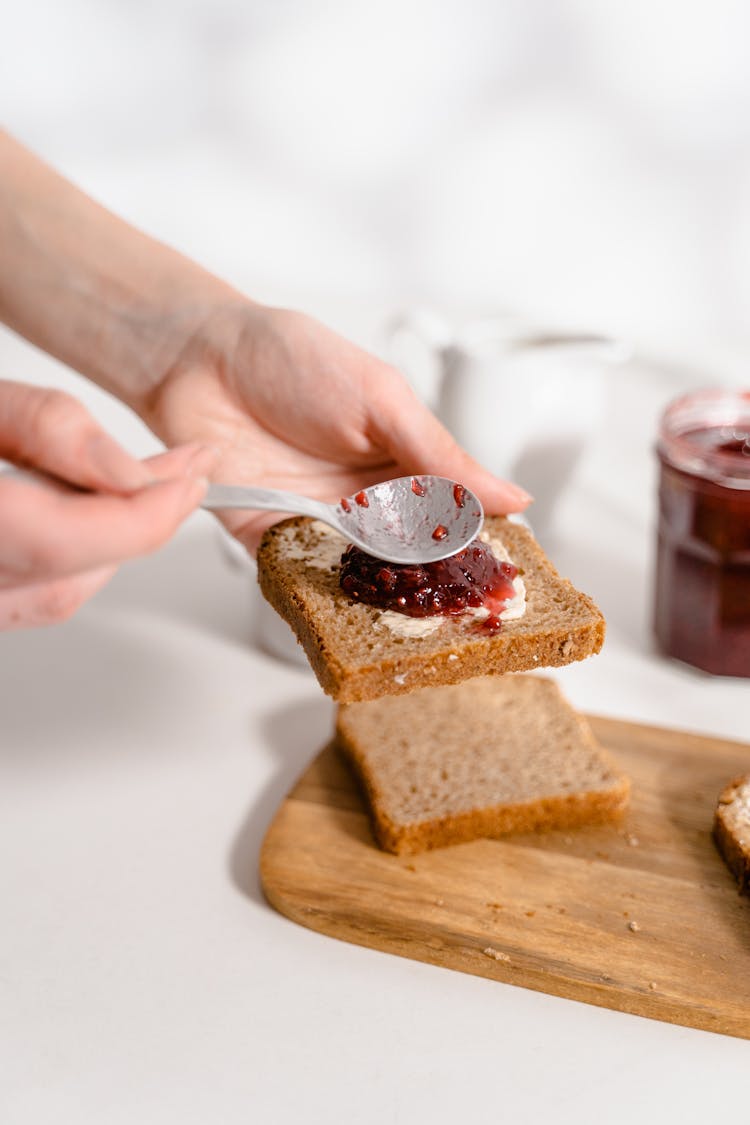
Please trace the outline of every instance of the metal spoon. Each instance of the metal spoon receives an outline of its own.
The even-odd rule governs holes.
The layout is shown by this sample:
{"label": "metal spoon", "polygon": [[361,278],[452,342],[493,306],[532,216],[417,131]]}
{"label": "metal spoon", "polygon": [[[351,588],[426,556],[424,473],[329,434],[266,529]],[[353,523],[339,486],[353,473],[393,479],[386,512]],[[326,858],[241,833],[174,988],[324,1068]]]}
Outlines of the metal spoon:
{"label": "metal spoon", "polygon": [[316,518],[335,528],[349,541],[369,554],[393,563],[413,564],[437,561],[456,553],[468,545],[480,533],[484,518],[482,505],[474,493],[450,479],[431,475],[402,477],[379,483],[331,505],[285,491],[211,484],[201,507],[212,510],[238,508],[291,512]]}
{"label": "metal spoon", "polygon": [[[211,484],[201,505],[205,509],[246,509],[267,510],[307,515],[327,523],[368,554],[393,563],[410,564],[438,561],[463,549],[480,533],[484,518],[482,505],[474,493],[450,479],[431,475],[403,477],[379,483],[331,505],[289,492],[251,487]],[[61,482],[42,472],[7,466],[0,460],[0,475],[9,475],[38,484],[53,484],[59,487]]]}

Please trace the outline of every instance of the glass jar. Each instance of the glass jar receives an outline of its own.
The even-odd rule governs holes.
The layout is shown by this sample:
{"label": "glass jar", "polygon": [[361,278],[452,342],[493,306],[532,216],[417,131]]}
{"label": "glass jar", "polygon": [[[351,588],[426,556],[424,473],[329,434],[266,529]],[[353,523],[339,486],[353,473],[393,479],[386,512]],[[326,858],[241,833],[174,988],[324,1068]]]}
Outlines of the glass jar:
{"label": "glass jar", "polygon": [[707,390],[690,394],[673,401],[662,416],[657,448],[660,465],[659,510],[655,602],[655,628],[658,644],[664,653],[714,674],[750,677],[750,392]]}

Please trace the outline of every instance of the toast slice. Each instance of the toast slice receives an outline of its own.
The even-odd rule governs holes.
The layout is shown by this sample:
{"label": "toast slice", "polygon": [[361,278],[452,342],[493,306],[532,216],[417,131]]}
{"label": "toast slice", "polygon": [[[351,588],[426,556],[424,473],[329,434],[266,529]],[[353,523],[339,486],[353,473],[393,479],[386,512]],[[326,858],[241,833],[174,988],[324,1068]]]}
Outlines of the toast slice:
{"label": "toast slice", "polygon": [[735,779],[720,794],[714,819],[713,832],[714,839],[721,855],[737,880],[741,893],[750,894],[750,774]]}
{"label": "toast slice", "polygon": [[407,699],[391,697],[339,707],[336,741],[359,777],[369,807],[375,836],[382,849],[395,853],[412,853],[469,840],[541,829],[566,828],[617,819],[627,805],[630,783],[598,746],[586,720],[570,707],[554,681],[536,676],[511,675],[500,677],[481,677],[456,686],[423,689]]}
{"label": "toast slice", "polygon": [[303,516],[280,522],[265,533],[258,554],[258,578],[263,595],[294,630],[324,691],[340,702],[355,702],[408,693],[419,687],[457,683],[474,676],[563,665],[599,652],[605,635],[605,620],[593,601],[559,576],[528,529],[503,517],[488,517],[484,529],[491,539],[501,541],[522,576],[526,589],[526,609],[522,617],[504,622],[499,634],[484,633],[470,613],[454,617],[412,618],[353,601],[339,587],[339,563],[346,541],[328,526]]}

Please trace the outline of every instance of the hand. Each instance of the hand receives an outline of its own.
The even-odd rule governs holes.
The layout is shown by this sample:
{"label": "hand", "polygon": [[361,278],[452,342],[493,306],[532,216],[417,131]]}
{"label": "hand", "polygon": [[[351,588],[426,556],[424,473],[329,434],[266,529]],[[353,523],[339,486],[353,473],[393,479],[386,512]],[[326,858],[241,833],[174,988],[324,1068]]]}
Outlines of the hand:
{"label": "hand", "polygon": [[54,475],[58,481],[39,483],[0,474],[0,629],[63,621],[108,581],[122,560],[154,550],[167,540],[203,497],[206,485],[202,478],[216,460],[214,452],[199,446],[183,447],[141,463],[133,458],[102,430],[76,400],[60,392],[44,390],[0,380],[0,458]]}
{"label": "hand", "polygon": [[[522,510],[531,499],[522,490],[494,478],[463,452],[396,371],[302,314],[259,306],[166,246],[160,245],[99,207],[0,130],[0,318],[41,347],[96,381],[137,410],[169,446],[196,440],[220,447],[221,459],[212,477],[225,483],[253,484],[292,490],[330,501],[391,476],[431,472],[455,478],[475,490],[491,514]],[[274,516],[235,512],[225,517],[225,524],[252,550]],[[40,278],[45,286],[46,302],[38,301]]]}
{"label": "hand", "polygon": [[[231,484],[248,484],[283,489],[330,501],[384,479],[414,473],[434,473],[456,479],[476,491],[488,511],[497,514],[523,510],[531,499],[523,490],[488,473],[455,443],[451,435],[419,400],[399,373],[303,314],[245,303],[229,308],[188,341],[142,412],[148,424],[169,444],[187,441],[208,442],[221,452],[212,479]],[[278,518],[266,513],[232,512],[226,515],[225,524],[252,551],[266,528]]]}

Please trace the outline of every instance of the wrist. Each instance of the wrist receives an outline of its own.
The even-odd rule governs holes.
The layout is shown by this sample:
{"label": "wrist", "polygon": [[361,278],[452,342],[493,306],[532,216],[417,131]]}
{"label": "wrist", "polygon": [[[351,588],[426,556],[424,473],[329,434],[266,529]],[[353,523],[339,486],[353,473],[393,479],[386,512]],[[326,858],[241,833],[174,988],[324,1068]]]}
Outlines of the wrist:
{"label": "wrist", "polygon": [[219,322],[227,319],[226,309],[251,304],[232,288],[175,251],[131,227],[101,207],[0,131],[0,308],[0,319],[25,337],[117,395],[140,413],[189,346],[206,347]]}
{"label": "wrist", "polygon": [[[268,309],[226,286],[210,287],[184,295],[179,305],[173,304],[167,318],[169,323],[160,342],[147,390],[129,403],[154,433],[169,445],[199,439],[206,422],[205,403],[217,401],[217,391],[222,402],[225,392],[231,400],[236,399],[236,364],[239,356],[244,356],[242,367],[255,368],[251,356],[255,342],[263,337],[262,325]],[[212,421],[226,422],[222,405],[222,419],[212,417]]]}
{"label": "wrist", "polygon": [[197,266],[164,247],[156,247],[166,253],[161,269],[150,271],[149,284],[123,290],[116,285],[106,298],[106,316],[109,326],[107,346],[100,355],[95,368],[91,364],[85,373],[114,394],[145,418],[163,386],[176,372],[189,365],[212,357],[229,337],[237,306],[248,306],[248,299]]}

